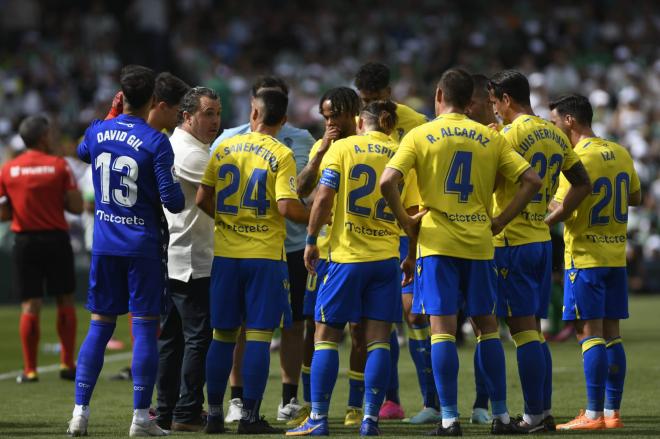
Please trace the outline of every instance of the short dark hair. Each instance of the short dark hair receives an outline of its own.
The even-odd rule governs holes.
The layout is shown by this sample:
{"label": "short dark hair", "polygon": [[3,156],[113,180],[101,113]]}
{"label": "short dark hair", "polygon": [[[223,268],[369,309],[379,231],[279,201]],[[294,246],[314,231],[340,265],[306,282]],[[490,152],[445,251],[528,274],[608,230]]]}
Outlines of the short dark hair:
{"label": "short dark hair", "polygon": [[389,86],[390,82],[390,69],[385,64],[373,62],[369,62],[361,66],[356,75],[355,80],[355,85],[359,91],[377,92]]}
{"label": "short dark hair", "polygon": [[201,99],[204,96],[214,100],[220,99],[217,94],[213,89],[206,87],[198,86],[189,89],[182,98],[179,105],[179,110],[177,116],[177,125],[182,125],[184,118],[182,113],[187,112],[191,114],[196,112],[199,108]]}
{"label": "short dark hair", "polygon": [[360,113],[361,118],[371,126],[375,127],[379,131],[384,132],[388,134],[392,132],[398,120],[397,113],[397,105],[389,100],[387,101],[372,101],[363,108]]}
{"label": "short dark hair", "polygon": [[488,79],[486,75],[480,74],[472,74],[473,84],[473,93],[477,92],[481,95],[488,95]]}
{"label": "short dark hair", "polygon": [[361,101],[357,93],[353,89],[346,87],[336,87],[325,92],[321,98],[319,104],[319,112],[322,113],[323,111],[322,107],[324,102],[328,100],[331,102],[331,106],[333,113],[343,114],[344,113],[348,113],[354,116],[358,116],[361,106]]}
{"label": "short dark hair", "polygon": [[262,103],[263,113],[262,122],[268,126],[274,126],[280,123],[286,115],[288,106],[288,96],[279,90],[271,89],[266,89],[258,92],[254,99],[260,100]]}
{"label": "short dark hair", "polygon": [[131,107],[138,108],[142,108],[154,94],[155,82],[155,72],[151,69],[138,65],[128,65],[122,68],[120,75],[120,81],[121,87],[124,97],[128,102]]}
{"label": "short dark hair", "polygon": [[179,104],[182,98],[190,88],[190,86],[178,77],[168,72],[162,72],[156,76],[155,82],[154,93],[157,102],[164,102],[171,107]]}
{"label": "short dark hair", "polygon": [[550,102],[549,107],[551,111],[556,110],[558,114],[562,116],[569,115],[573,117],[579,124],[591,127],[593,116],[593,109],[587,97],[577,94],[571,94],[562,96]]}
{"label": "short dark hair", "polygon": [[497,73],[491,77],[488,83],[488,88],[497,99],[501,99],[505,93],[518,103],[526,105],[530,105],[530,87],[527,78],[520,72],[513,70],[506,70]]}
{"label": "short dark hair", "polygon": [[257,78],[253,84],[251,92],[252,92],[252,97],[256,97],[259,90],[263,88],[273,88],[281,90],[284,94],[288,96],[289,89],[287,85],[284,80],[276,76],[264,75]]}
{"label": "short dark hair", "polygon": [[37,145],[38,142],[49,129],[50,125],[49,121],[44,115],[36,115],[34,116],[29,116],[22,120],[19,126],[19,134],[27,148],[32,148]]}
{"label": "short dark hair", "polygon": [[449,69],[442,74],[437,86],[442,92],[444,101],[449,104],[462,108],[466,108],[471,102],[474,85],[471,75],[462,69],[456,68],[454,69]]}

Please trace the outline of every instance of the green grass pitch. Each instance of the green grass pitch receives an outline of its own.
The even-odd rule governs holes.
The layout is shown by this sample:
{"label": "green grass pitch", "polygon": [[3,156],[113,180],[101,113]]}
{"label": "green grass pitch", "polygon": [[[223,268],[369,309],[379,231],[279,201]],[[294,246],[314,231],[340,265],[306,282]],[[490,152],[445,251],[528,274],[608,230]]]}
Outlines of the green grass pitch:
{"label": "green grass pitch", "polygon": [[[18,334],[19,306],[0,307],[0,375],[4,377],[0,382],[0,437],[25,438],[48,438],[64,436],[73,405],[73,383],[60,380],[55,372],[40,374],[40,383],[19,385],[7,373],[21,368],[20,345]],[[622,413],[625,429],[596,432],[554,433],[558,435],[579,435],[611,438],[660,437],[660,411],[657,406],[660,395],[660,345],[658,338],[660,331],[660,297],[638,296],[631,298],[631,319],[622,324],[624,344],[628,357],[628,370]],[[130,383],[109,381],[108,377],[127,364],[125,357],[118,359],[116,353],[109,352],[102,374],[96,387],[91,406],[90,437],[101,438],[127,436],[132,414],[132,388]],[[585,395],[581,356],[576,341],[550,344],[554,360],[554,379],[553,412],[558,421],[563,421],[575,415],[585,405]],[[468,420],[474,393],[472,357],[474,346],[471,341],[460,349],[459,404],[465,436],[483,436],[488,434],[487,426],[472,426]],[[333,397],[331,411],[331,434],[342,436],[357,436],[357,429],[344,427],[341,423],[347,398],[348,384],[346,374],[348,352],[344,348],[341,352],[341,369]],[[406,348],[401,353],[399,366],[402,402],[407,414],[414,414],[421,405],[415,371]],[[513,345],[508,341],[505,345],[507,358],[509,407],[512,414],[519,413],[523,407]],[[280,395],[278,355],[272,355],[270,377],[261,412],[270,420],[274,420]],[[398,422],[380,422],[384,436],[398,437],[423,435],[431,426],[412,426]],[[42,315],[41,343],[57,343],[54,320],[54,308],[47,306]],[[80,307],[79,314],[78,344],[82,341],[88,327],[88,313]],[[40,351],[39,364],[43,366],[59,363],[57,354]],[[123,341],[128,341],[128,330],[125,317],[118,320],[116,335]],[[186,433],[176,435],[191,438],[205,436]]]}

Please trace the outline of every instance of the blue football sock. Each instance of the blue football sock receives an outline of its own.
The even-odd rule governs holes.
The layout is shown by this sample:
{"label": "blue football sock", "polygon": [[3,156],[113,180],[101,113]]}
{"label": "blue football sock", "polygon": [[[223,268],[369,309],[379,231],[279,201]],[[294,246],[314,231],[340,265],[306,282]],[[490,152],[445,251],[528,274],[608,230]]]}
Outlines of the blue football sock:
{"label": "blue football sock", "polygon": [[626,372],[626,356],[620,336],[607,342],[608,375],[606,382],[606,397],[605,408],[609,410],[620,410]]}
{"label": "blue football sock", "polygon": [[[390,401],[400,404],[399,392],[398,363],[400,354],[400,350],[396,331],[392,330],[390,337],[389,345],[390,359],[390,374],[388,380],[388,385],[385,398]],[[366,384],[366,367],[365,369],[365,386]]]}
{"label": "blue football sock", "polygon": [[530,415],[539,415],[543,414],[544,396],[545,372],[545,357],[539,341],[538,332],[535,330],[525,330],[512,335],[514,341],[516,346],[518,369],[525,405],[524,413]]}
{"label": "blue football sock", "polygon": [[583,357],[583,364],[586,382],[587,392],[587,410],[598,412],[604,411],[605,387],[608,371],[608,367],[606,347],[604,339],[600,337],[587,337],[580,342],[582,347]]}
{"label": "blue football sock", "polygon": [[301,379],[303,387],[303,400],[307,403],[311,403],[311,381],[310,383],[311,375],[311,366],[307,366],[303,365],[301,371]]}
{"label": "blue football sock", "polygon": [[349,391],[348,402],[347,407],[360,408],[364,405],[363,404],[365,390],[364,377],[364,373],[348,370],[349,384]]}
{"label": "blue football sock", "polygon": [[545,371],[546,369],[544,384],[544,412],[548,413],[551,409],[552,405],[552,393],[553,379],[552,375],[553,371],[552,360],[552,356],[550,351],[549,346],[542,334],[539,334],[542,349],[544,354],[545,364]]}
{"label": "blue football sock", "polygon": [[506,402],[506,371],[504,351],[498,333],[482,334],[478,339],[477,349],[479,350],[478,355],[478,359],[481,370],[485,379],[491,403],[491,409],[494,416],[504,415],[508,413]]}
{"label": "blue football sock", "polygon": [[133,317],[132,322],[132,329],[134,337],[132,367],[132,371],[134,395],[134,409],[146,409],[150,407],[158,368],[159,357],[157,343],[159,324],[159,320],[150,320]]}
{"label": "blue football sock", "polygon": [[415,367],[419,384],[425,407],[430,407],[438,409],[437,397],[431,364],[431,349],[428,325],[419,326],[415,325],[409,330],[408,348]]}
{"label": "blue football sock", "polygon": [[233,364],[233,355],[239,330],[225,330],[213,329],[213,337],[206,358],[206,374],[207,394],[209,406],[222,406],[225,392]]}
{"label": "blue football sock", "polygon": [[442,414],[442,419],[450,419],[459,417],[457,405],[457,385],[459,365],[457,350],[455,342],[455,336],[448,334],[433,334],[431,337],[431,351],[433,370],[437,391],[439,397]]}
{"label": "blue football sock", "polygon": [[[337,378],[339,366],[339,356],[337,343],[333,342],[316,342],[311,368],[311,389],[312,413],[316,415],[327,416],[329,409],[331,395]],[[363,404],[360,403],[359,408]]]}
{"label": "blue football sock", "polygon": [[112,335],[115,328],[115,323],[92,320],[87,335],[80,348],[76,370],[75,387],[75,404],[88,406],[97,380],[103,366],[105,348]]}
{"label": "blue football sock", "polygon": [[244,419],[254,421],[259,419],[259,412],[260,402],[263,397],[268,378],[270,359],[270,343],[272,336],[272,331],[268,330],[262,330],[246,329],[246,338],[245,349],[243,358],[242,375],[244,384],[243,397],[243,413]]}
{"label": "blue football sock", "polygon": [[474,400],[473,408],[479,408],[488,409],[489,396],[484,375],[479,365],[478,354],[478,349],[475,349],[473,357],[474,374],[476,393],[475,402]]}
{"label": "blue football sock", "polygon": [[365,392],[364,415],[378,418],[380,408],[383,402],[385,395],[384,391],[388,383],[391,379],[390,360],[391,362],[390,344],[386,343],[372,343],[367,348],[368,353],[365,367],[364,380],[365,388],[370,390]]}

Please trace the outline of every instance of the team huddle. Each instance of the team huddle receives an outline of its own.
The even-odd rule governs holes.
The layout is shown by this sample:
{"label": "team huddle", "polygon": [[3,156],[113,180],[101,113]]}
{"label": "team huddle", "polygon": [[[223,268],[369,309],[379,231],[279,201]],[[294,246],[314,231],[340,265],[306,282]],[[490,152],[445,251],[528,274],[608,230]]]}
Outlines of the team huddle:
{"label": "team huddle", "polygon": [[[277,419],[290,421],[286,436],[329,435],[328,412],[339,369],[339,345],[346,325],[350,326],[351,351],[346,425],[359,425],[360,436],[380,435],[379,419],[395,418],[400,408],[396,367],[399,353],[393,324],[405,321],[424,408],[409,420],[413,423],[437,423],[430,435],[460,436],[458,393],[457,314],[468,316],[478,341],[474,355],[475,381],[481,393],[474,406],[471,421],[491,424],[491,434],[523,434],[559,430],[593,430],[623,427],[619,413],[625,375],[625,358],[618,320],[628,318],[625,247],[628,206],[641,202],[640,183],[626,149],[596,136],[591,129],[592,109],[588,99],[575,93],[551,102],[551,122],[533,115],[528,81],[519,71],[502,71],[489,78],[452,68],[441,75],[434,96],[436,118],[432,120],[390,99],[388,67],[368,62],[356,74],[356,89],[337,87],[322,95],[318,110],[325,120],[325,135],[301,154],[282,131],[295,129],[287,123],[287,87],[277,78],[266,79],[253,89],[249,124],[224,134],[203,154],[197,152],[197,168],[180,165],[178,147],[148,121],[154,102],[154,71],[136,65],[122,69],[123,111],[114,118],[92,122],[78,148],[79,158],[92,165],[96,204],[88,305],[93,317],[77,361],[74,412],[67,431],[74,436],[87,435],[90,399],[103,364],[103,352],[114,330],[117,315],[132,313],[134,410],[130,436],[160,436],[168,433],[148,413],[158,372],[158,324],[173,269],[167,261],[168,246],[176,246],[185,229],[192,235],[192,260],[203,260],[211,279],[202,288],[209,301],[211,338],[206,355],[207,433],[224,433],[225,422],[238,421],[238,434],[280,433],[259,414],[269,372],[269,347],[275,328],[306,327],[295,383],[302,367],[303,403],[284,395]],[[549,227],[563,221],[565,245],[564,320],[574,321],[583,355],[587,394],[587,408],[574,419],[557,426],[552,415],[552,357],[539,323],[547,317],[551,286],[552,252]],[[524,405],[522,417],[509,416],[504,349],[500,340],[498,318],[505,320],[515,344]],[[197,144],[208,146],[219,128],[219,98],[210,90],[195,86],[182,99],[196,99],[195,112],[215,121]],[[224,409],[225,390],[238,369],[243,380],[241,395],[231,395],[241,406],[235,420]],[[213,242],[212,254],[196,251],[195,240]],[[186,271],[182,280],[195,279],[195,272]],[[238,365],[235,351],[243,354]]]}

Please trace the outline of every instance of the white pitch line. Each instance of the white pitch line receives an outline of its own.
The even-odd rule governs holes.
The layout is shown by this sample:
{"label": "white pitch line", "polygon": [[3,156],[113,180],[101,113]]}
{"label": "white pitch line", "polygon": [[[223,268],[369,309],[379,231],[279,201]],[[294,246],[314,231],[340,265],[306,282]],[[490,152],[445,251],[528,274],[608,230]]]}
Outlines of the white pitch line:
{"label": "white pitch line", "polygon": [[[104,363],[108,363],[120,361],[127,360],[131,358],[131,352],[123,352],[121,353],[112,354],[104,356]],[[38,373],[48,373],[58,371],[60,370],[60,363],[49,365],[36,368]],[[22,373],[22,369],[0,374],[0,381],[10,379],[14,379]]]}

